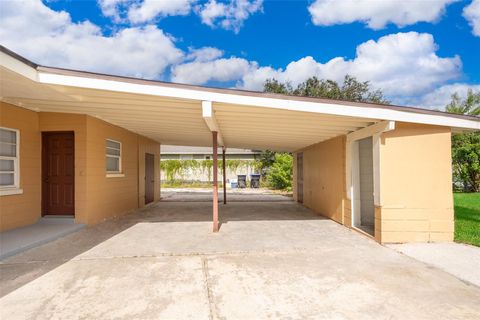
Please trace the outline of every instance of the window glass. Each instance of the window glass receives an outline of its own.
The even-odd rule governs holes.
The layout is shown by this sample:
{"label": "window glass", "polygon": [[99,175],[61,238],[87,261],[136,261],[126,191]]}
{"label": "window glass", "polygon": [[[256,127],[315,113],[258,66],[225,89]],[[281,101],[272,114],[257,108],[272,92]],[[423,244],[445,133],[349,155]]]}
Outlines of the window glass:
{"label": "window glass", "polygon": [[14,172],[14,160],[6,159],[0,159],[0,171],[7,171]]}
{"label": "window glass", "polygon": [[106,171],[109,172],[120,172],[121,170],[121,143],[116,141],[107,139],[106,142]]}
{"label": "window glass", "polygon": [[16,144],[16,132],[12,130],[4,129],[0,128],[0,142],[14,144]]}
{"label": "window glass", "polygon": [[14,173],[5,173],[1,172],[0,175],[0,186],[10,186],[14,185]]}
{"label": "window glass", "polygon": [[4,128],[0,128],[0,187],[18,187],[19,176],[18,167],[17,142],[18,144],[18,131],[12,129]]}
{"label": "window glass", "polygon": [[107,157],[107,171],[112,172],[118,172],[119,170],[119,158]]}

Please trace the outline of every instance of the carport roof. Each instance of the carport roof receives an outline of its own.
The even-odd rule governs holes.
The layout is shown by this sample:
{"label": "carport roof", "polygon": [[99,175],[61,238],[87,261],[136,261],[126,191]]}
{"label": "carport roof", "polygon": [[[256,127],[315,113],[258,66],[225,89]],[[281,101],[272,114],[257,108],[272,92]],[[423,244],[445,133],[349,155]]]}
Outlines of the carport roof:
{"label": "carport roof", "polygon": [[228,89],[213,88],[149,80],[40,66],[0,46],[0,95],[2,101],[39,112],[58,112],[86,114],[148,137],[163,144],[195,146],[211,146],[211,131],[219,131],[221,144],[227,147],[292,151],[341,135],[347,134],[382,121],[397,121],[447,126],[456,131],[480,130],[480,119],[476,117],[450,114],[444,112],[408,107],[293,96]]}

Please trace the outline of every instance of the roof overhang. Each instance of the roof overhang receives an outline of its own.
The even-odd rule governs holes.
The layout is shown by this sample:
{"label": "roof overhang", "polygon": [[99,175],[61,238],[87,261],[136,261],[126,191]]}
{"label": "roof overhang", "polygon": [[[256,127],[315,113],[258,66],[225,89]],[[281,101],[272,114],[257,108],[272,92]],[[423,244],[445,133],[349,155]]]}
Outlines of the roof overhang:
{"label": "roof overhang", "polygon": [[106,75],[38,66],[1,47],[0,56],[0,96],[3,101],[39,112],[57,112],[87,114],[145,136],[164,144],[198,146],[211,146],[211,131],[217,131],[221,138],[221,145],[236,148],[263,149],[293,151],[341,135],[347,134],[385,120],[427,124],[451,127],[455,131],[480,130],[480,119],[472,117],[453,115],[441,112],[413,108],[269,94],[228,89],[209,88]]}

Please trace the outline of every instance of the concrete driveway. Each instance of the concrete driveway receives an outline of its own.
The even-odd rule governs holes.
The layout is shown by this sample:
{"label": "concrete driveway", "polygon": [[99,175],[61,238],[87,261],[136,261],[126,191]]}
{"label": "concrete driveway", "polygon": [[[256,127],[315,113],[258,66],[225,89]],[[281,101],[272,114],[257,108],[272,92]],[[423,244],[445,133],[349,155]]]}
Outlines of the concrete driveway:
{"label": "concrete driveway", "polygon": [[[0,315],[2,319],[368,319],[480,319],[480,288],[463,282],[449,274],[412,259],[327,219],[323,219],[299,205],[280,196],[269,202],[253,202],[237,201],[219,207],[222,223],[219,234],[211,233],[211,204],[205,201],[176,202],[174,195],[166,201],[76,233],[2,261],[1,266],[1,284]],[[261,196],[249,195],[249,200],[261,200]]]}

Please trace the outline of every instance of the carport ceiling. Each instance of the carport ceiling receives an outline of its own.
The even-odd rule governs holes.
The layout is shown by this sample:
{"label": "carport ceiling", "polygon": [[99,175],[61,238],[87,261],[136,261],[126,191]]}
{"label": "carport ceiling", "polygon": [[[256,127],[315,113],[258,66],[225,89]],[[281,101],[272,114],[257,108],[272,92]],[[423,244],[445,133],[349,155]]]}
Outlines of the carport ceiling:
{"label": "carport ceiling", "polygon": [[202,101],[208,101],[212,110],[212,119],[226,147],[294,151],[325,140],[352,132],[384,120],[395,120],[446,125],[458,128],[480,128],[478,119],[448,116],[443,113],[432,113],[401,107],[390,107],[376,105],[266,94],[226,89],[216,89],[143,80],[37,66],[3,48],[1,54],[1,72],[0,94],[3,101],[39,112],[57,112],[86,114],[148,137],[163,144],[198,146],[212,146],[211,127],[202,112]]}

